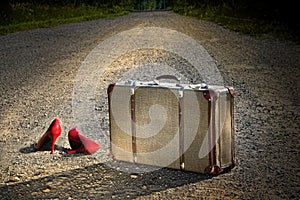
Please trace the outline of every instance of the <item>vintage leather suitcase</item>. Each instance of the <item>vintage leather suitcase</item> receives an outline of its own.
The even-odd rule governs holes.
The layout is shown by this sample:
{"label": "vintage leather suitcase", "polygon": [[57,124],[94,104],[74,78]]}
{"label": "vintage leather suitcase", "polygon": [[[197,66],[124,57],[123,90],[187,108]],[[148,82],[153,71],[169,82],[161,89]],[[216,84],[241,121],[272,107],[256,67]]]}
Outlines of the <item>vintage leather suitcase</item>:
{"label": "vintage leather suitcase", "polygon": [[[183,170],[214,175],[216,175],[231,169],[235,166],[235,143],[234,116],[234,97],[235,95],[233,87],[213,86],[202,84],[194,85],[184,84],[180,84],[176,77],[168,75],[162,75],[152,82],[129,81],[112,84],[108,87],[109,115],[110,123],[110,138],[111,154],[115,160]],[[176,83],[168,81],[161,82],[162,79],[175,79]]]}

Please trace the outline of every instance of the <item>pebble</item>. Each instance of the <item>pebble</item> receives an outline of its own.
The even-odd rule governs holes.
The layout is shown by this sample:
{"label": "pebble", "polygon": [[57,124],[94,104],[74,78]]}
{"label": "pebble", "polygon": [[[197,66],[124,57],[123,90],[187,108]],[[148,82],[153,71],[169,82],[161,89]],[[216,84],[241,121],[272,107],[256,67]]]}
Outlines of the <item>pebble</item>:
{"label": "pebble", "polygon": [[9,182],[19,182],[21,179],[18,177],[11,177],[9,180]]}
{"label": "pebble", "polygon": [[146,190],[147,188],[148,187],[144,185],[143,187],[142,185],[142,189]]}
{"label": "pebble", "polygon": [[49,189],[45,189],[41,192],[46,193],[48,193],[52,191]]}
{"label": "pebble", "polygon": [[131,175],[129,176],[133,179],[137,179],[139,177],[136,175]]}

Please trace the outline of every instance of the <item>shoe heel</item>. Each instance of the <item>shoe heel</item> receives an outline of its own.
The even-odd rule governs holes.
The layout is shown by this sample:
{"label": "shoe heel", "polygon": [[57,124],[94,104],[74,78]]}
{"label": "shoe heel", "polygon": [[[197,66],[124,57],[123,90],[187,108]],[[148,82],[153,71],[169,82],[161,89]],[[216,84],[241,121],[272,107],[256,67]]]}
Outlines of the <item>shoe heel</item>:
{"label": "shoe heel", "polygon": [[51,154],[55,153],[54,152],[55,143],[57,139],[59,136],[60,135],[53,135],[52,138],[51,150]]}

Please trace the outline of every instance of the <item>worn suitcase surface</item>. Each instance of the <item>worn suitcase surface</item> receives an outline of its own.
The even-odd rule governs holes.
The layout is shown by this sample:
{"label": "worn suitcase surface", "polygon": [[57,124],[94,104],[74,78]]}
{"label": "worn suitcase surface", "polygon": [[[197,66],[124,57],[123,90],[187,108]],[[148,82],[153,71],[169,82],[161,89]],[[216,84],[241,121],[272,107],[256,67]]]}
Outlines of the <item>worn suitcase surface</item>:
{"label": "worn suitcase surface", "polygon": [[160,82],[161,79],[176,79],[176,77],[165,75],[158,78],[152,82],[129,81],[112,84],[108,87],[108,93],[110,124],[110,131],[111,153],[116,160],[170,168],[215,175],[228,170],[235,166],[235,154],[234,139],[235,139],[233,106],[234,100],[234,89],[230,87],[216,86],[210,86],[203,84],[193,85],[165,82]]}

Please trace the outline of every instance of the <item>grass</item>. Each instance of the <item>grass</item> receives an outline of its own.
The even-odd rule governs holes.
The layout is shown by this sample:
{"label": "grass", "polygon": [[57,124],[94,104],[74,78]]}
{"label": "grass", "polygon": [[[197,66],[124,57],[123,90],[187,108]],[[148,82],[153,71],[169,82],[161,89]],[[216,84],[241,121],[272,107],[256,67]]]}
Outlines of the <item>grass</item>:
{"label": "grass", "polygon": [[63,24],[78,22],[101,19],[102,18],[108,18],[121,16],[129,13],[129,11],[124,10],[117,6],[113,8],[101,8],[84,6],[76,8],[72,6],[57,7],[53,7],[42,5],[35,5],[27,4],[22,3],[22,4],[13,4],[10,17],[5,20],[1,20],[0,25],[0,35],[4,35],[20,31],[24,31],[32,29],[41,28],[47,28],[57,26]]}
{"label": "grass", "polygon": [[202,20],[214,22],[228,29],[250,35],[258,37],[274,37],[283,39],[292,40],[298,42],[300,41],[299,34],[298,30],[282,22],[262,17],[257,15],[257,13],[253,13],[246,11],[242,9],[238,10],[234,10],[224,7],[216,7],[200,8],[196,8],[192,6],[188,6],[181,8],[173,8],[174,12],[183,15],[197,18]]}
{"label": "grass", "polygon": [[[4,35],[16,32],[39,28],[47,28],[56,26],[63,24],[108,18],[121,16],[129,13],[130,9],[125,9],[119,6],[113,6],[113,8],[97,7],[86,6],[74,7],[72,5],[60,7],[56,7],[43,5],[36,5],[21,3],[13,4],[9,19],[7,16],[4,20],[0,19],[0,35]],[[235,10],[222,6],[216,7],[196,8],[192,6],[173,7],[174,12],[182,15],[194,17],[203,20],[214,22],[228,29],[254,36],[261,37],[274,37],[297,41],[298,43],[300,40],[300,34],[298,30],[299,26],[294,29],[283,23],[277,21],[271,20],[273,18],[266,19],[262,16],[257,16],[257,13],[241,8]]]}

